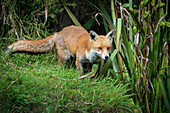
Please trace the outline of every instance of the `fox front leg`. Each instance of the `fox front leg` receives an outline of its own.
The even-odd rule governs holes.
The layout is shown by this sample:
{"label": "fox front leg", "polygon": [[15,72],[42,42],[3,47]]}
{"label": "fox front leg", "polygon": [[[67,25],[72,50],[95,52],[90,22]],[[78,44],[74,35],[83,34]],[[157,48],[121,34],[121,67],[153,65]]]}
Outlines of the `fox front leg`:
{"label": "fox front leg", "polygon": [[81,62],[80,61],[79,57],[77,55],[76,60],[76,66],[77,70],[82,72],[82,75],[84,75],[83,66]]}
{"label": "fox front leg", "polygon": [[84,73],[82,63],[80,63],[80,62],[76,60],[76,66],[77,70],[82,72],[82,75],[84,75]]}

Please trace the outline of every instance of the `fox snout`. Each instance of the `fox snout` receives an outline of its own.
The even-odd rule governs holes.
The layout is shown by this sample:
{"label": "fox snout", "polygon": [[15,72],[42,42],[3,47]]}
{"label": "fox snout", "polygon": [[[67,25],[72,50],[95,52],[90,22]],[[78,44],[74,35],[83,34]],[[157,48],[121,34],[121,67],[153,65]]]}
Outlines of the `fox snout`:
{"label": "fox snout", "polygon": [[101,57],[103,60],[107,60],[110,56],[108,55],[102,54],[102,57]]}
{"label": "fox snout", "polygon": [[106,60],[110,57],[106,55],[105,57],[105,61]]}

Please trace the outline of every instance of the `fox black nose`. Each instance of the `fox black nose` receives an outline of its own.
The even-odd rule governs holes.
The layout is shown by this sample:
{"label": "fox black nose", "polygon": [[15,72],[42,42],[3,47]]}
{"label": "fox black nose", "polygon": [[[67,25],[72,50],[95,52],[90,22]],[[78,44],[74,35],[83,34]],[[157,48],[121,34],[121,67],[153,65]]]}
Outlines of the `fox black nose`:
{"label": "fox black nose", "polygon": [[106,61],[109,57],[110,56],[105,56]]}

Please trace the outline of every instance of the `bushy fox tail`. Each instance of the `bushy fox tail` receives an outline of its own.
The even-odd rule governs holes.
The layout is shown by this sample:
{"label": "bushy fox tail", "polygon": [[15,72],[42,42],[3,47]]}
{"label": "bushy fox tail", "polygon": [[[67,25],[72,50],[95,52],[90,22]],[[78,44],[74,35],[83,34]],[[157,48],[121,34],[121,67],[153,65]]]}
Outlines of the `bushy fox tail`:
{"label": "bushy fox tail", "polygon": [[41,53],[48,52],[54,49],[55,44],[52,38],[53,38],[54,35],[52,35],[44,39],[38,40],[22,40],[15,42],[7,47],[6,52],[7,55],[10,51],[10,54],[17,53],[17,52],[21,52],[36,53]]}

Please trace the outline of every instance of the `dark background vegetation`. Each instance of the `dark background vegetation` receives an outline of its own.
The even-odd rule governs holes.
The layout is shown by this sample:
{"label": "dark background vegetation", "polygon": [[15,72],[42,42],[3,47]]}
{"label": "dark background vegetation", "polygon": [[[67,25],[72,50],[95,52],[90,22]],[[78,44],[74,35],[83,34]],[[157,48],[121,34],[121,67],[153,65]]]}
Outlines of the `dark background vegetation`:
{"label": "dark background vegetation", "polygon": [[[40,24],[44,24],[44,26],[46,26],[49,32],[52,33],[62,30],[63,27],[74,24],[62,5],[59,0],[53,0],[47,1],[48,15],[48,20],[45,24],[45,12],[44,14],[45,8],[45,1],[43,0],[37,0],[33,1],[29,0],[21,0],[23,1],[17,0],[13,1],[7,0],[3,0],[5,1],[1,1],[1,26],[1,31],[4,31],[0,34],[3,36],[4,36],[8,33],[8,29],[11,29],[13,26],[11,21],[17,17],[13,17],[15,16],[19,16],[17,18],[23,21],[23,20],[26,21],[32,21],[32,23],[37,22]],[[90,18],[94,18],[95,14],[98,12],[95,7],[94,7],[84,0],[81,1],[77,0],[70,0],[65,2],[67,5],[73,13],[82,25],[86,23]],[[102,27],[104,26],[97,26],[99,25],[95,22],[91,29],[93,29],[102,33],[103,34],[105,34],[104,30],[101,29],[103,29]],[[105,5],[109,4],[109,2],[105,1]],[[23,25],[25,26],[28,24],[24,22],[23,23]],[[110,7],[105,7],[109,10],[110,10]],[[16,25],[16,27],[19,27],[19,25]]]}

